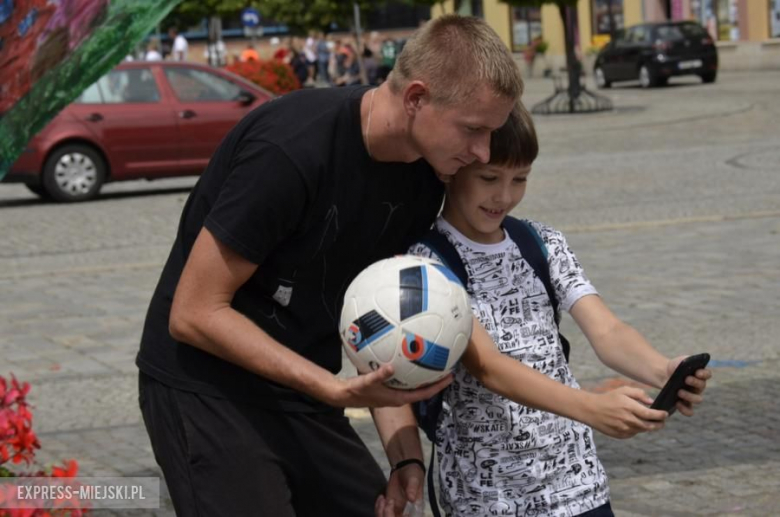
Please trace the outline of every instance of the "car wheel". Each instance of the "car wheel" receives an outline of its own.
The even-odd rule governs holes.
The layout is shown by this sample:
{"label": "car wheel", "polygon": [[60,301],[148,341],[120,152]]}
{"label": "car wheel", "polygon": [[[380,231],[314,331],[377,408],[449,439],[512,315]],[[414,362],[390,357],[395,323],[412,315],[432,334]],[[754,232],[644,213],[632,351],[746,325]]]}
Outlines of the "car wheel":
{"label": "car wheel", "polygon": [[57,150],[47,159],[43,173],[43,186],[53,200],[64,202],[73,202],[89,200],[97,196],[106,178],[106,165],[100,154],[90,147],[83,145],[65,145]]}
{"label": "car wheel", "polygon": [[600,89],[610,88],[611,82],[607,80],[602,68],[597,66],[594,72],[594,75],[596,86]]}
{"label": "car wheel", "polygon": [[639,77],[640,85],[644,88],[648,88],[656,86],[658,84],[658,80],[654,72],[646,66],[644,64],[640,69],[639,73]]}
{"label": "car wheel", "polygon": [[713,72],[707,72],[700,74],[703,83],[707,84],[716,82],[717,72],[715,71],[711,71]]}
{"label": "car wheel", "polygon": [[51,200],[51,197],[46,189],[41,185],[25,184],[26,188],[30,191],[35,194],[39,197],[44,200]]}

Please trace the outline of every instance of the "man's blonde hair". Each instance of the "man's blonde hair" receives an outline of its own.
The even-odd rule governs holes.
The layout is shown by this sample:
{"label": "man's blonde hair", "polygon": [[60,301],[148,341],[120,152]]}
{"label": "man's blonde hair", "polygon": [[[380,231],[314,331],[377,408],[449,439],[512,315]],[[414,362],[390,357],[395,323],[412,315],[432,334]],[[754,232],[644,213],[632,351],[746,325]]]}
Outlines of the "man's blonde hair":
{"label": "man's blonde hair", "polygon": [[390,89],[398,95],[411,81],[420,80],[427,84],[434,102],[449,105],[462,102],[482,84],[488,85],[495,94],[516,100],[522,95],[523,83],[519,69],[510,52],[492,28],[479,18],[445,15],[429,22],[411,36],[398,57],[389,79]]}

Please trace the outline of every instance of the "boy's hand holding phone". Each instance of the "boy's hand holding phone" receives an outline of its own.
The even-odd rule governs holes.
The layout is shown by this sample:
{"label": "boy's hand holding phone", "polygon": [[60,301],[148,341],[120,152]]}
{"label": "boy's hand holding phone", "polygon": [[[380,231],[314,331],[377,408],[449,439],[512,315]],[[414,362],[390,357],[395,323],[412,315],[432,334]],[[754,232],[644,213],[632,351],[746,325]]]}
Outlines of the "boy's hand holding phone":
{"label": "boy's hand holding phone", "polygon": [[703,402],[703,393],[706,388],[707,381],[712,375],[711,371],[705,368],[710,358],[709,354],[704,353],[691,356],[681,356],[670,360],[667,367],[668,379],[666,384],[653,403],[652,408],[668,411],[670,415],[677,409],[685,416],[690,416],[694,414],[693,405]]}
{"label": "boy's hand holding phone", "polygon": [[668,415],[665,411],[647,408],[653,401],[642,389],[625,386],[602,394],[593,394],[592,404],[587,408],[585,417],[582,421],[602,433],[614,438],[624,439],[632,437],[641,432],[661,430]]}

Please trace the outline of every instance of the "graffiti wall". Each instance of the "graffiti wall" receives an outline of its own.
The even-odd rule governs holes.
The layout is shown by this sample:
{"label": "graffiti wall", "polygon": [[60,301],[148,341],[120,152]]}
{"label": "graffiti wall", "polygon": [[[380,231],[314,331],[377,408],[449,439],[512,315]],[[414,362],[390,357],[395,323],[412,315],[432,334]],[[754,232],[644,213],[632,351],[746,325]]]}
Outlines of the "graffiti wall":
{"label": "graffiti wall", "polygon": [[113,67],[177,4],[179,0],[0,0],[0,180],[3,177],[28,140],[61,110],[85,89]]}

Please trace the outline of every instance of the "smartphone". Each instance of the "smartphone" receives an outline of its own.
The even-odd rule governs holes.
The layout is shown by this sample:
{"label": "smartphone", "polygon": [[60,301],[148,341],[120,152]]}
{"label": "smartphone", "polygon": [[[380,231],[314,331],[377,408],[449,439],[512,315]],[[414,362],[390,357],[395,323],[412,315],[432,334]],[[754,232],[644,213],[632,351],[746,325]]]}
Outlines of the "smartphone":
{"label": "smartphone", "polygon": [[688,386],[684,380],[689,376],[693,376],[697,370],[705,368],[711,358],[707,352],[695,355],[689,356],[680,363],[651,405],[651,409],[657,409],[667,411],[671,416],[676,410],[676,403],[679,398],[678,395],[679,390],[684,389]]}

